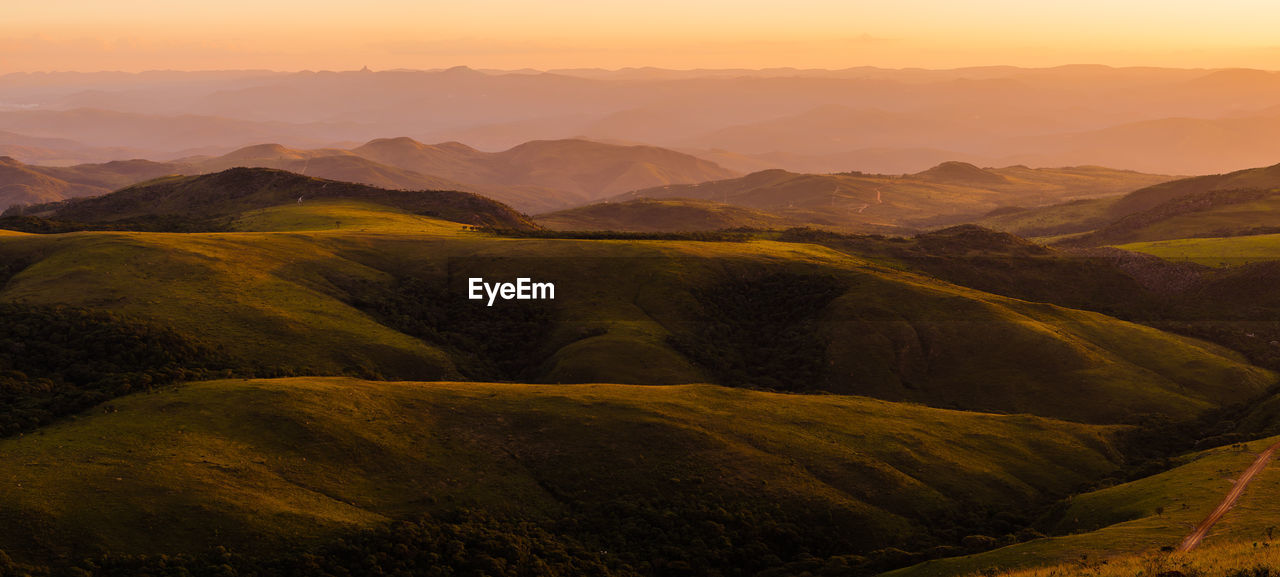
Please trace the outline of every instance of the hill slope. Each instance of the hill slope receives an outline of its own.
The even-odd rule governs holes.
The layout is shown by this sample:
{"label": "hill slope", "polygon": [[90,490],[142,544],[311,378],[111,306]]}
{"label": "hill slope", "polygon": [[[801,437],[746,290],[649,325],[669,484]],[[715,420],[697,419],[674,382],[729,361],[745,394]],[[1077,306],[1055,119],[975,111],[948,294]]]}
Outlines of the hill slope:
{"label": "hill slope", "polygon": [[279,169],[315,177],[393,189],[418,190],[460,190],[480,193],[526,211],[548,211],[586,203],[633,189],[727,178],[736,174],[704,159],[669,150],[650,146],[623,146],[580,140],[532,141],[499,153],[482,152],[459,143],[423,144],[405,137],[374,140],[353,149],[296,149],[272,143],[246,146],[217,157],[192,157],[161,163],[137,160],[60,167],[28,166],[11,159],[4,161],[4,168],[19,167],[44,175],[53,181],[9,171],[0,174],[0,211],[13,204],[47,202],[105,193],[160,176],[176,174],[193,175],[213,173],[239,167]]}
{"label": "hill slope", "polygon": [[[776,242],[604,241],[498,238],[441,226],[391,234],[347,228],[306,233],[202,234],[82,233],[68,236],[28,235],[6,237],[0,249],[10,259],[32,263],[9,281],[0,298],[87,306],[135,315],[203,339],[252,364],[407,378],[441,378],[460,373],[475,379],[666,384],[710,381],[738,386],[867,395],[947,407],[1022,412],[1101,423],[1128,422],[1147,412],[1181,418],[1259,395],[1275,378],[1222,348],[1096,314],[1012,299],[952,285],[817,246]],[[465,299],[467,278],[510,279],[515,274],[557,284],[556,301],[487,308]],[[318,217],[315,207],[292,205],[271,212],[272,227]]]}
{"label": "hill slope", "polygon": [[1280,165],[1180,179],[1138,189],[1119,198],[1087,200],[986,217],[977,221],[981,225],[1026,236],[1050,236],[1097,231],[1070,241],[1077,245],[1092,245],[1177,238],[1188,236],[1207,236],[1244,233],[1253,228],[1277,225],[1269,216],[1271,209],[1269,191],[1280,187]]}
{"label": "hill slope", "polygon": [[278,170],[238,168],[208,175],[166,178],[125,188],[108,195],[30,208],[27,214],[43,214],[59,220],[79,222],[107,222],[148,217],[176,216],[200,220],[232,217],[248,211],[313,199],[342,199],[366,201],[462,223],[520,229],[534,226],[521,215],[501,204],[472,194],[452,191],[406,191],[381,189],[363,185],[317,179]]}
{"label": "hill slope", "polygon": [[426,145],[408,138],[377,139],[351,151],[355,154],[383,163],[458,181],[524,210],[543,211],[590,202],[631,190],[661,185],[693,183],[728,178],[736,174],[711,162],[678,152],[650,146],[623,146],[580,140],[553,140],[528,142],[501,152],[485,153],[458,143]]}
{"label": "hill slope", "polygon": [[893,232],[963,222],[999,208],[1056,203],[1066,199],[1114,195],[1168,179],[1167,177],[1093,167],[1034,169],[1018,166],[996,169],[981,169],[965,163],[949,162],[915,175],[892,176],[851,173],[816,175],[773,170],[757,172],[741,178],[681,186],[667,186],[630,192],[613,200],[685,198],[708,200],[769,212],[799,222],[858,231]]}
{"label": "hill slope", "polygon": [[207,174],[238,167],[272,168],[325,179],[356,183],[382,188],[412,190],[470,190],[466,185],[428,174],[424,174],[376,162],[344,150],[330,149],[301,150],[289,148],[276,144],[264,144],[242,148],[221,156],[204,160],[181,163],[174,172],[185,174]]}
{"label": "hill slope", "polygon": [[638,199],[633,201],[595,204],[536,216],[535,221],[540,225],[553,230],[579,230],[654,232],[712,231],[735,228],[775,229],[788,227],[795,223],[767,213],[712,202],[676,199],[660,200]]}
{"label": "hill slope", "polygon": [[[1220,501],[1231,487],[1233,477],[1246,469],[1261,450],[1280,439],[1271,438],[1189,454],[1179,459],[1177,467],[1153,476],[1076,496],[1060,505],[1054,516],[1054,525],[1048,528],[1054,536],[966,557],[933,561],[886,574],[897,577],[969,575],[993,567],[1009,569],[1051,566],[1079,561],[1083,552],[1094,564],[1112,557],[1157,553],[1161,547],[1177,545]],[[1280,495],[1280,471],[1273,464],[1255,478],[1237,504],[1214,528],[1204,542],[1205,547],[1265,539],[1268,526],[1275,525],[1269,504]]]}
{"label": "hill slope", "polygon": [[1280,230],[1280,217],[1276,216],[1280,203],[1280,189],[1232,189],[1195,192],[1169,200],[1150,209],[1125,216],[1089,234],[1062,240],[1064,244],[1081,246],[1164,240],[1197,237],[1217,237],[1246,235]]}
{"label": "hill slope", "polygon": [[[918,546],[944,536],[947,520],[990,506],[1014,511],[1114,469],[1109,429],[1027,417],[964,413],[833,396],[791,396],[700,386],[651,388],[619,385],[535,386],[518,384],[370,382],[330,378],[203,382],[160,394],[118,398],[109,411],[48,428],[40,435],[0,440],[0,455],[15,466],[0,474],[0,549],[34,560],[103,548],[119,553],[198,553],[213,544],[270,554],[397,518],[468,508],[538,524],[579,520],[569,531],[634,564],[681,536],[708,540],[705,547],[665,552],[674,558],[727,553],[746,543],[764,550],[738,552],[753,566],[774,554],[792,561],[799,554],[788,541],[822,556],[866,552],[889,545]],[[788,525],[805,529],[791,538],[769,532]],[[80,507],[85,495],[98,495],[99,507]],[[754,519],[745,525],[732,519],[742,514]]]}

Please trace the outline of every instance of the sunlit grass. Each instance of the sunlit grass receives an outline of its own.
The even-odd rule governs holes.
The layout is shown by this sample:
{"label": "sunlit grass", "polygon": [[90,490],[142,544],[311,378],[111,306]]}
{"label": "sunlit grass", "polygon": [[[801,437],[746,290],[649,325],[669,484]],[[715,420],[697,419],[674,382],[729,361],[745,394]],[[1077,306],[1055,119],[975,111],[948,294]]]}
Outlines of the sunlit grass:
{"label": "sunlit grass", "polygon": [[375,525],[393,517],[464,507],[516,513],[531,519],[574,512],[563,499],[583,508],[619,497],[679,504],[702,494],[730,502],[783,503],[798,514],[850,516],[875,539],[892,540],[920,532],[921,524],[970,506],[1005,507],[1032,502],[1044,493],[1061,493],[1117,466],[1110,438],[1115,429],[1019,415],[1008,416],[944,410],[845,396],[785,395],[711,386],[545,385],[436,382],[373,382],[339,378],[210,381],[116,399],[109,408],[23,437],[1,440],[0,515],[15,522],[0,525],[0,550],[28,540],[104,547],[116,552],[198,552],[213,542],[255,549],[322,538],[346,527]]}
{"label": "sunlit grass", "polygon": [[1189,238],[1135,243],[1120,245],[1121,249],[1149,254],[1168,260],[1192,262],[1209,266],[1224,267],[1280,259],[1280,234],[1269,234],[1220,238]]}

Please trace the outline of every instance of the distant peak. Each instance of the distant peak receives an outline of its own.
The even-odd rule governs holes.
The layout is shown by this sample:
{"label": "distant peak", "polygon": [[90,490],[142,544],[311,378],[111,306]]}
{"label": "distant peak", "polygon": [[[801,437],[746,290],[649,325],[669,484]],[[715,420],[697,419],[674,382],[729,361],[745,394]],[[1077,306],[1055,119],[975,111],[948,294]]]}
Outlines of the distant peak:
{"label": "distant peak", "polygon": [[463,143],[455,141],[448,141],[446,142],[436,144],[435,147],[442,149],[461,152],[476,152],[476,149]]}
{"label": "distant peak", "polygon": [[486,76],[482,73],[467,66],[455,66],[441,71],[440,74],[458,77],[473,77]]}
{"label": "distant peak", "polygon": [[970,163],[958,161],[945,161],[929,169],[914,175],[919,178],[927,180],[991,184],[1007,183],[1008,181],[1004,176],[978,167]]}
{"label": "distant peak", "polygon": [[415,139],[405,136],[398,137],[373,139],[362,146],[373,147],[382,147],[386,146],[393,147],[408,147],[421,149],[426,146]]}
{"label": "distant peak", "polygon": [[255,157],[288,154],[294,151],[278,143],[266,143],[255,145],[247,146],[228,153],[226,156],[231,157]]}

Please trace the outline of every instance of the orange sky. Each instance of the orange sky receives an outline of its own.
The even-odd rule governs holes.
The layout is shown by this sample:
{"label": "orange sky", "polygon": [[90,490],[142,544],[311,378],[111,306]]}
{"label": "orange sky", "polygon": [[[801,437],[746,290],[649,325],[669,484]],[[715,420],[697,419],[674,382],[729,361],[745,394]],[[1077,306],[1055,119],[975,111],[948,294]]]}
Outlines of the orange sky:
{"label": "orange sky", "polygon": [[1280,69],[1280,3],[1250,0],[1131,2],[1088,0],[1055,3],[997,0],[820,1],[816,0],[643,0],[472,0],[468,1],[376,0],[351,1],[225,0],[198,5],[170,0],[45,0],[10,3],[0,16],[0,71],[270,68],[274,69],[435,68],[462,65],[485,68],[529,68],[658,66],[670,68],[782,66],[836,68],[865,65],[938,68],[998,64],[1044,66],[1077,63],[1187,67],[1244,67]]}

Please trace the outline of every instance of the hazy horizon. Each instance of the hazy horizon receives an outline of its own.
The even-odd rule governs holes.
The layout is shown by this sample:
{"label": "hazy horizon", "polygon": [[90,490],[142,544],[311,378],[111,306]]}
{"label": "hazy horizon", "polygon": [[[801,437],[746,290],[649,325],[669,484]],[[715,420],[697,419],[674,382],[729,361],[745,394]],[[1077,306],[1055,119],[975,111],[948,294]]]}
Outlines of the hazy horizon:
{"label": "hazy horizon", "polygon": [[689,5],[670,1],[593,3],[574,1],[534,3],[501,0],[453,5],[392,0],[374,0],[355,6],[287,0],[263,3],[238,0],[196,6],[146,0],[107,4],[86,0],[67,1],[13,7],[0,27],[0,49],[9,57],[0,63],[0,73],[41,71],[270,69],[274,70],[433,69],[463,64],[478,68],[503,69],[623,68],[649,66],[674,69],[772,68],[779,67],[839,69],[855,66],[944,69],[996,65],[1047,67],[1080,63],[1129,66],[1280,69],[1280,46],[1272,39],[1277,6],[1248,0],[1202,3],[1179,2],[1118,4],[1092,0],[1064,5],[1037,5],[999,0],[960,4],[931,0],[847,3],[801,0],[784,5],[717,0]]}

